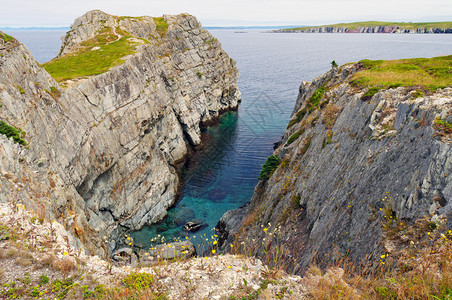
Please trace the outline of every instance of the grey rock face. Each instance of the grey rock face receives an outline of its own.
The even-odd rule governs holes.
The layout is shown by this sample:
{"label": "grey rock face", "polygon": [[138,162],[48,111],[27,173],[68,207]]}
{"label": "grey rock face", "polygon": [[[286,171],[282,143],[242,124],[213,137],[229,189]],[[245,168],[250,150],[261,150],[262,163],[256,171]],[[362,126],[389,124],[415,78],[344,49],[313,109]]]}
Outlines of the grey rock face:
{"label": "grey rock face", "polygon": [[[220,43],[207,32],[194,17],[187,15],[163,16],[169,27],[164,35],[160,35],[151,17],[129,18],[115,17],[99,11],[91,11],[76,20],[64,40],[60,56],[70,54],[79,49],[81,43],[95,36],[106,27],[112,27],[147,41],[137,46],[136,53],[127,57],[124,63],[103,74],[66,82],[62,88],[36,63],[27,49],[17,41],[6,43],[1,40],[0,73],[0,118],[26,132],[29,150],[1,138],[0,149],[4,154],[0,162],[2,178],[1,201],[10,201],[11,191],[17,191],[17,198],[28,205],[45,206],[48,215],[59,219],[92,251],[105,256],[105,246],[99,237],[107,237],[119,226],[131,229],[139,229],[144,225],[160,221],[166,214],[166,210],[175,200],[179,183],[176,167],[185,159],[189,147],[196,147],[201,143],[200,125],[215,119],[224,111],[237,108],[240,98],[237,83],[238,72],[233,61],[223,50]],[[26,182],[20,192],[18,182]]]}
{"label": "grey rock face", "polygon": [[[402,87],[380,91],[368,100],[361,97],[368,89],[359,89],[350,85],[348,80],[358,66],[353,65],[333,70],[309,83],[302,84],[292,117],[293,121],[286,131],[281,144],[275,151],[282,163],[269,179],[259,183],[248,207],[244,208],[246,215],[238,223],[236,217],[240,212],[228,212],[223,217],[225,243],[256,240],[254,247],[256,254],[263,257],[278,245],[286,250],[292,259],[289,268],[301,274],[311,262],[327,262],[331,259],[346,256],[353,261],[363,263],[373,260],[385,251],[381,243],[384,232],[382,228],[385,210],[392,210],[397,218],[410,222],[429,214],[443,215],[451,220],[452,204],[452,162],[451,135],[440,136],[435,129],[435,117],[445,119],[452,114],[452,88],[445,88],[431,95],[418,98],[407,88]],[[327,89],[317,109],[303,112],[310,98],[319,87]],[[299,136],[292,143],[288,143],[289,138],[298,132]]]}

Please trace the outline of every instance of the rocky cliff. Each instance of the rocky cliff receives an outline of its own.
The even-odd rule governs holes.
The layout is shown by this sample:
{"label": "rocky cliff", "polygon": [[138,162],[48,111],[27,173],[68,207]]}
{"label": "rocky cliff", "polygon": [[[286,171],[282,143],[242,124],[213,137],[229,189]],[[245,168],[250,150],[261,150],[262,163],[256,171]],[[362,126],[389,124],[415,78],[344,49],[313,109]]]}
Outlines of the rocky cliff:
{"label": "rocky cliff", "polygon": [[394,249],[385,239],[393,230],[399,230],[403,244],[409,243],[401,228],[425,217],[434,224],[442,218],[452,219],[452,103],[452,88],[448,87],[431,92],[419,92],[419,87],[401,87],[374,89],[359,87],[353,77],[364,68],[361,64],[352,64],[331,70],[311,83],[303,82],[300,87],[299,94],[289,125],[272,158],[268,160],[250,203],[242,208],[227,212],[220,221],[219,226],[222,231],[223,248],[228,248],[231,243],[263,258],[285,257],[286,268],[302,274],[310,264],[326,264],[339,260],[348,260],[368,266],[379,262],[380,256]]}
{"label": "rocky cliff", "polygon": [[[28,146],[22,146],[0,134],[0,175],[1,180],[0,201],[19,201],[48,217],[59,219],[73,235],[73,244],[80,240],[90,251],[104,256],[108,251],[104,243],[118,227],[136,230],[147,224],[158,221],[166,215],[166,209],[174,203],[178,190],[179,180],[176,168],[186,157],[190,149],[197,147],[201,144],[200,126],[217,118],[224,111],[236,108],[241,97],[236,84],[238,73],[233,60],[223,51],[219,42],[207,32],[195,18],[186,14],[158,18],[146,17],[117,17],[98,11],[91,11],[76,20],[65,37],[58,58],[45,65],[49,72],[57,72],[50,66],[68,62],[84,55],[104,54],[108,49],[102,47],[120,41],[132,47],[127,56],[120,59],[104,71],[77,77],[59,78],[57,83],[35,60],[27,49],[13,38],[2,34],[0,41],[0,117],[7,124],[19,129]],[[110,250],[115,248],[115,242],[109,242]],[[64,72],[69,73],[73,70],[67,66]]]}
{"label": "rocky cliff", "polygon": [[410,29],[402,28],[399,26],[369,26],[359,27],[356,29],[350,29],[346,27],[320,26],[322,27],[318,27],[303,29],[282,29],[274,30],[271,32],[282,33],[296,33],[300,32],[307,33],[399,33],[422,34],[429,34],[452,33],[452,28],[420,28]]}

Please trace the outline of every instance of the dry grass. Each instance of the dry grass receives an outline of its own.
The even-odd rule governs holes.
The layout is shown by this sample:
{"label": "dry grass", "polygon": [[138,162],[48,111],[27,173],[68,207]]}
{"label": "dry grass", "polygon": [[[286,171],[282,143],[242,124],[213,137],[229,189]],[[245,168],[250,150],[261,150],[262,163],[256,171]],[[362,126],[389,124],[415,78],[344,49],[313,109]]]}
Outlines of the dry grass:
{"label": "dry grass", "polygon": [[72,271],[76,270],[77,267],[74,261],[68,257],[64,257],[61,259],[56,259],[52,264],[53,267],[63,273],[65,277],[69,275]]}
{"label": "dry grass", "polygon": [[452,230],[446,230],[445,223],[434,225],[427,219],[421,219],[411,226],[405,226],[397,233],[392,232],[392,238],[383,242],[392,246],[392,250],[382,255],[374,263],[377,267],[370,273],[369,269],[358,270],[346,260],[339,261],[324,273],[317,267],[312,266],[305,277],[312,299],[356,299],[360,298],[369,299],[452,299]]}
{"label": "dry grass", "polygon": [[323,117],[323,122],[328,130],[331,130],[333,127],[335,123],[343,108],[333,104],[328,104],[325,109],[324,118]]}

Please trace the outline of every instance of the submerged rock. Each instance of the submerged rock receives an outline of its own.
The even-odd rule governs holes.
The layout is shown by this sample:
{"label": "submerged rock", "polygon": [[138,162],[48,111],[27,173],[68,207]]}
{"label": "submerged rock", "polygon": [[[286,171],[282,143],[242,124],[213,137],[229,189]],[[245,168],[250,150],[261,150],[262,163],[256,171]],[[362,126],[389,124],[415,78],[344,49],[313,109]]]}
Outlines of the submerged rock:
{"label": "submerged rock", "polygon": [[208,226],[209,225],[202,220],[192,220],[194,221],[187,222],[183,227],[184,230],[190,232],[195,232],[200,230]]}

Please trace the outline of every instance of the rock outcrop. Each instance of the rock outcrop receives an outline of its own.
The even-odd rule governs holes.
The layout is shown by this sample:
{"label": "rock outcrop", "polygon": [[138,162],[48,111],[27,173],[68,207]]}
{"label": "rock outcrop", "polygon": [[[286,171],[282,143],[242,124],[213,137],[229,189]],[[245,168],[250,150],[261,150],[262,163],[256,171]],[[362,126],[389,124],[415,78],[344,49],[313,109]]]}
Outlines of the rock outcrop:
{"label": "rock outcrop", "polygon": [[379,26],[359,27],[356,29],[350,29],[346,27],[322,26],[320,27],[316,27],[304,29],[281,29],[270,31],[277,33],[300,33],[298,32],[307,33],[396,33],[419,34],[431,34],[452,33],[452,28],[423,28],[409,29],[403,28],[399,26]]}
{"label": "rock outcrop", "polygon": [[0,39],[0,118],[9,124],[24,131],[28,147],[20,146],[0,135],[0,175],[1,181],[0,202],[15,200],[62,222],[73,235],[75,244],[79,239],[91,252],[105,256],[108,252],[104,243],[118,226],[134,230],[162,219],[166,214],[166,209],[173,204],[177,195],[179,182],[177,167],[186,157],[190,149],[200,146],[200,125],[217,119],[223,111],[237,108],[240,96],[237,86],[238,72],[233,61],[223,50],[220,43],[206,31],[194,17],[186,14],[158,18],[165,26],[158,28],[151,17],[117,17],[98,11],[91,11],[76,20],[64,38],[59,57],[75,56],[81,47],[86,47],[86,43],[104,30],[112,30],[118,40],[127,33],[136,45],[134,53],[124,58],[122,63],[101,74],[58,83],[36,62],[26,47],[15,40]]}
{"label": "rock outcrop", "polygon": [[[448,87],[421,96],[412,88],[403,87],[384,89],[370,96],[365,94],[369,89],[356,87],[350,83],[352,75],[361,67],[358,63],[331,70],[311,83],[303,82],[300,87],[299,94],[288,128],[274,154],[278,156],[280,164],[268,180],[260,181],[249,204],[242,208],[227,212],[220,221],[223,248],[228,248],[230,243],[243,247],[263,258],[284,253],[290,270],[302,274],[311,263],[326,264],[335,260],[348,259],[356,263],[373,265],[388,250],[382,241],[387,233],[383,226],[388,219],[411,224],[427,215],[434,218],[444,217],[452,221],[452,134],[441,131],[439,124],[452,124],[452,88]],[[310,104],[316,93],[316,107]]]}

